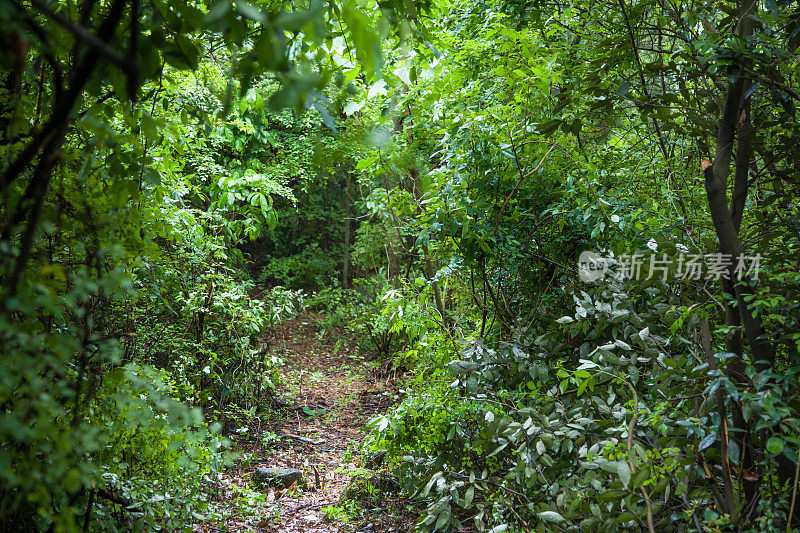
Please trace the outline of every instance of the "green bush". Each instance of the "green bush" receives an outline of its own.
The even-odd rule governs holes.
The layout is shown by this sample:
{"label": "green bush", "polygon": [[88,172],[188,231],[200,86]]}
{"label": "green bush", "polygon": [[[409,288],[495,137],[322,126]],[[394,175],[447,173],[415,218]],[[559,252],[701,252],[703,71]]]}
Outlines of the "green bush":
{"label": "green bush", "polygon": [[[446,366],[451,377],[426,374],[426,381],[454,381],[449,385],[425,385],[386,416],[372,422],[373,438],[366,443],[374,448],[385,447],[400,465],[406,491],[429,504],[420,525],[427,531],[458,527],[462,518],[471,517],[480,529],[525,523],[548,527],[610,530],[646,526],[648,512],[652,514],[656,530],[670,529],[680,523],[691,528],[694,509],[703,510],[703,523],[725,527],[727,517],[717,510],[716,494],[704,483],[707,474],[698,465],[717,470],[721,461],[740,466],[743,454],[732,437],[728,444],[728,458],[720,458],[718,443],[725,431],[712,401],[699,406],[692,398],[709,397],[722,386],[726,404],[738,400],[755,428],[786,427],[788,432],[765,443],[769,452],[758,464],[773,479],[773,494],[763,500],[764,520],[785,521],[786,490],[776,482],[782,453],[792,456],[800,444],[792,403],[798,392],[798,368],[787,368],[785,375],[760,374],[752,367],[747,369],[758,389],[744,391],[709,368],[698,345],[684,337],[684,330],[674,325],[681,316],[663,284],[655,283],[633,297],[619,281],[608,280],[575,295],[574,314],[559,318],[540,336],[490,347],[474,341]],[[727,354],[716,354],[720,368],[728,362]],[[431,347],[428,357],[440,360]]]}
{"label": "green bush", "polygon": [[277,282],[292,288],[311,288],[324,287],[334,283],[339,262],[337,258],[331,256],[329,252],[322,249],[318,243],[314,242],[303,248],[301,252],[290,256],[272,258],[262,270],[258,280],[265,282]]}

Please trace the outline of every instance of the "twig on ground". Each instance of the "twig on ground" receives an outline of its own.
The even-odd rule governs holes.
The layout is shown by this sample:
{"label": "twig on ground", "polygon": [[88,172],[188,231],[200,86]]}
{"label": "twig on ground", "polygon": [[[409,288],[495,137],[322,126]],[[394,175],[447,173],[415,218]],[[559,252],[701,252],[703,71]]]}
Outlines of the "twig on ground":
{"label": "twig on ground", "polygon": [[315,440],[305,437],[293,434],[283,434],[278,436],[281,438],[285,438],[297,440],[301,442],[313,445],[317,445],[322,444],[327,441],[325,439]]}

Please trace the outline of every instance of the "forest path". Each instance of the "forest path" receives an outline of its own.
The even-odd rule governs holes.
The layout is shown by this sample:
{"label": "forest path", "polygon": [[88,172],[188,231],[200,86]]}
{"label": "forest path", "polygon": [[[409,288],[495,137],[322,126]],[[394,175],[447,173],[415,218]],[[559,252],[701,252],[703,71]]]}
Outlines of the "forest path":
{"label": "forest path", "polygon": [[[393,375],[382,372],[375,362],[369,362],[359,355],[353,339],[342,328],[324,329],[325,315],[308,311],[278,327],[268,339],[270,347],[267,355],[281,358],[283,362],[279,369],[283,382],[277,390],[281,408],[267,405],[245,434],[232,434],[246,458],[224,474],[222,495],[226,531],[296,532],[314,533],[347,531],[356,532],[407,530],[402,525],[386,526],[383,519],[357,526],[333,519],[325,508],[336,505],[353,472],[364,462],[355,450],[365,436],[364,425],[371,417],[385,412],[398,396]],[[277,467],[296,468],[302,471],[309,487],[305,490],[270,490],[260,494],[247,488],[252,475],[259,467]]]}

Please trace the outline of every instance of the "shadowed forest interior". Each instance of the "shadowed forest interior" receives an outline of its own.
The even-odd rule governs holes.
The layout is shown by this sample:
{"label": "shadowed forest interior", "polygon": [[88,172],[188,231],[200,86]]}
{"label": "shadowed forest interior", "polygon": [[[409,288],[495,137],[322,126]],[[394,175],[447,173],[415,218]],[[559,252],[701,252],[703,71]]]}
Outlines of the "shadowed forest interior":
{"label": "shadowed forest interior", "polygon": [[800,116],[800,0],[99,0],[0,0],[0,531],[528,532],[605,531],[753,532],[800,531]]}

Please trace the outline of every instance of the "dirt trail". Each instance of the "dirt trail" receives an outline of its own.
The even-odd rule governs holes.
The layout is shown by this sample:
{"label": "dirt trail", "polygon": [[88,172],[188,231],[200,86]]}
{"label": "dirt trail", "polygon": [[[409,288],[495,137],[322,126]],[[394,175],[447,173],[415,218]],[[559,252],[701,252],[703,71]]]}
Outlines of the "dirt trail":
{"label": "dirt trail", "polygon": [[[371,525],[356,528],[339,520],[332,520],[325,508],[336,504],[349,479],[349,472],[361,465],[363,459],[352,452],[365,436],[363,426],[370,418],[387,410],[397,397],[397,390],[392,375],[383,375],[374,363],[365,362],[358,354],[354,344],[341,330],[323,335],[320,325],[323,315],[307,312],[279,327],[270,340],[269,355],[280,357],[284,363],[280,370],[284,383],[278,390],[279,401],[287,407],[281,409],[269,408],[245,435],[235,437],[240,449],[249,457],[225,473],[220,494],[226,514],[223,531],[301,532],[376,531]],[[297,468],[303,470],[309,490],[270,491],[262,495],[248,488],[251,474],[260,466]]]}

